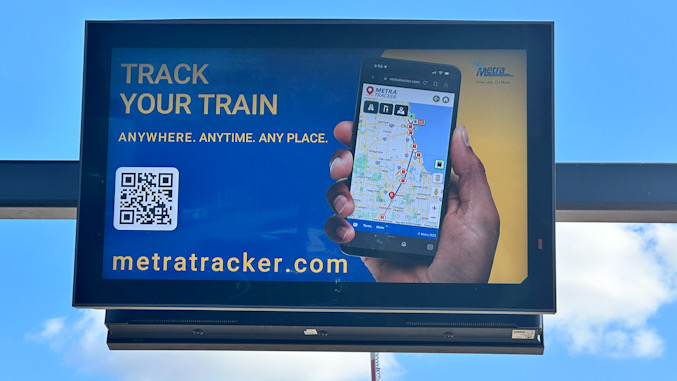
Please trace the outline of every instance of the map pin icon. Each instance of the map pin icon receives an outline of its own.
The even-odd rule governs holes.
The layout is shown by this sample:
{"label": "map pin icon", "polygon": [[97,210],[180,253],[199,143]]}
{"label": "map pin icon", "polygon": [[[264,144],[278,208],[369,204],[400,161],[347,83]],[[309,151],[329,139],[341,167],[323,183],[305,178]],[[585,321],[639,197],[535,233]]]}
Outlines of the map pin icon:
{"label": "map pin icon", "polygon": [[396,194],[392,191],[390,192],[388,193],[390,194],[388,194],[391,199],[393,199],[395,195]]}
{"label": "map pin icon", "polygon": [[368,95],[371,95],[373,93],[374,89],[372,86],[368,86],[366,89]]}

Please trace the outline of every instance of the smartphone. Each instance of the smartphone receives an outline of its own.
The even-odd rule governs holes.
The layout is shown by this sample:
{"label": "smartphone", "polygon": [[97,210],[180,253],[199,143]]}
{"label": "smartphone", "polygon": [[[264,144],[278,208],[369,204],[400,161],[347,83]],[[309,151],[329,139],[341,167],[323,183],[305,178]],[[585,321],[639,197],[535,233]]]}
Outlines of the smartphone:
{"label": "smartphone", "polygon": [[461,74],[457,66],[384,58],[369,58],[364,61],[361,71],[351,149],[354,157],[353,171],[348,181],[350,190],[355,202],[355,211],[346,219],[355,229],[355,239],[340,246],[345,254],[414,262],[431,262],[437,250],[442,219],[446,212],[447,190],[445,186],[451,170],[450,159],[450,141],[456,123]]}

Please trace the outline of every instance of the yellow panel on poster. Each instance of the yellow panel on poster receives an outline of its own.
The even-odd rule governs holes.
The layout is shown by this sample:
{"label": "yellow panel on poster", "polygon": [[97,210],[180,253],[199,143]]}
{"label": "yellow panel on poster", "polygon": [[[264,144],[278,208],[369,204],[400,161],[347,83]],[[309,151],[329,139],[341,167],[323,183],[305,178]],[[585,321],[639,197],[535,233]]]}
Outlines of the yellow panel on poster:
{"label": "yellow panel on poster", "polygon": [[520,283],[528,276],[527,189],[526,52],[519,50],[386,50],[382,57],[456,65],[460,69],[462,76],[458,110],[457,124],[467,126],[471,146],[485,166],[490,187],[501,219],[500,236],[490,278],[490,283]]}

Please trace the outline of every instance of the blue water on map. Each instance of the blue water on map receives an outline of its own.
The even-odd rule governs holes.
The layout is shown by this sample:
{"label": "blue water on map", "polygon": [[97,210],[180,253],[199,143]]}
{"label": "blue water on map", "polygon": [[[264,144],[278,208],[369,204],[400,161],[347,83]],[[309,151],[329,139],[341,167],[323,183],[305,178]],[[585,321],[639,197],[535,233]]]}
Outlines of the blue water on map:
{"label": "blue water on map", "polygon": [[[415,119],[423,119],[425,124],[416,128],[413,137],[422,155],[424,168],[431,173],[439,172],[444,173],[448,165],[446,156],[450,142],[452,115],[453,108],[449,107],[414,103],[410,103],[410,113],[415,113]],[[435,169],[435,160],[444,160],[444,167],[440,169]]]}

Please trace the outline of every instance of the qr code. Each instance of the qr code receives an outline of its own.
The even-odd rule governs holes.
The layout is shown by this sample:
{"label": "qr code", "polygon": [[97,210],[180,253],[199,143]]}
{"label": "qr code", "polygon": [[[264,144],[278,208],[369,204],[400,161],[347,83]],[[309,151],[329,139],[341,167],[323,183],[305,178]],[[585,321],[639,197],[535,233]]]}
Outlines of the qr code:
{"label": "qr code", "polygon": [[121,167],[116,170],[115,181],[114,226],[117,230],[141,230],[164,231],[174,230],[177,225],[178,191],[179,174],[177,168],[165,167]]}

